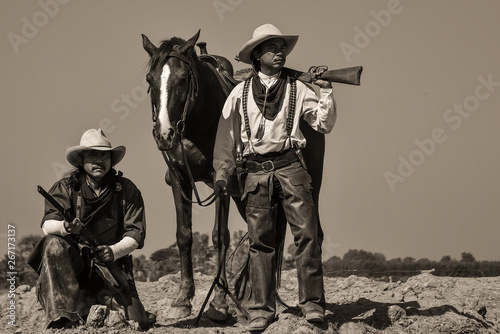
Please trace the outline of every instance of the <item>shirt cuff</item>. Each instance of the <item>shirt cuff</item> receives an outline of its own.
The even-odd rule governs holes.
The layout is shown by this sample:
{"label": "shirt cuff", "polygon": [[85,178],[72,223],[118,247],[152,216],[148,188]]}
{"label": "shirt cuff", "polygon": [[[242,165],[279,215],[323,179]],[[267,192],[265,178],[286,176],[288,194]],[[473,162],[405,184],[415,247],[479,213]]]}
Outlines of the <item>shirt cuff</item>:
{"label": "shirt cuff", "polygon": [[54,220],[47,220],[43,222],[42,226],[42,230],[45,236],[46,235],[51,234],[56,235],[65,236],[69,235],[64,226],[64,221]]}
{"label": "shirt cuff", "polygon": [[226,182],[227,183],[229,179],[229,175],[227,170],[223,168],[222,168],[218,170],[217,169],[215,180],[216,181],[222,180]]}
{"label": "shirt cuff", "polygon": [[333,90],[332,88],[320,88],[320,95],[323,96],[327,96],[332,94]]}
{"label": "shirt cuff", "polygon": [[109,246],[113,252],[114,260],[116,260],[124,256],[129,254],[136,249],[139,245],[139,244],[136,240],[131,237],[129,237],[125,236],[122,240],[117,243],[113,245]]}
{"label": "shirt cuff", "polygon": [[139,245],[138,248],[142,248],[144,245],[144,232],[146,231],[142,231],[137,229],[131,229],[127,231],[126,230],[123,234],[123,238],[128,237],[133,238],[138,244]]}

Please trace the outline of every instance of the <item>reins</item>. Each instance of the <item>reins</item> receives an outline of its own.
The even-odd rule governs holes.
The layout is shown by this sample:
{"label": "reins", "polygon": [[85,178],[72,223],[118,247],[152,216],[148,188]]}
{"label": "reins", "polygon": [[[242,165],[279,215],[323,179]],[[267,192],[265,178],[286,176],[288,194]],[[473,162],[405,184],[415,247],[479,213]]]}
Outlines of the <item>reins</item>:
{"label": "reins", "polygon": [[[185,123],[188,112],[192,109],[198,93],[198,78],[196,70],[189,58],[175,51],[171,51],[167,56],[176,58],[184,62],[189,66],[188,79],[188,93],[181,118],[175,125],[175,132],[179,137],[181,152],[183,159],[196,200],[195,202],[187,196],[181,186],[179,173],[173,166],[171,160],[166,151],[162,150],[162,154],[176,185],[179,189],[182,196],[185,200],[191,203],[196,203],[201,206],[209,206],[216,200],[215,191],[205,199],[201,200],[189,163],[185,150],[183,142],[184,139]],[[156,121],[157,117],[155,110],[154,103],[152,103],[153,113],[153,120]]]}

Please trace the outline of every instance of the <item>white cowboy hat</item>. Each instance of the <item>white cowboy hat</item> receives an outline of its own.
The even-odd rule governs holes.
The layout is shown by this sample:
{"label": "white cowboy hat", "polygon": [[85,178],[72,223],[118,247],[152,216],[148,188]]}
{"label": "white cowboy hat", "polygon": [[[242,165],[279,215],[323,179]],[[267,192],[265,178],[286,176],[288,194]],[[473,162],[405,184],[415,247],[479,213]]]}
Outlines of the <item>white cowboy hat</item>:
{"label": "white cowboy hat", "polygon": [[111,151],[111,162],[113,166],[119,163],[123,158],[125,154],[126,148],[123,146],[118,146],[113,149],[110,142],[101,129],[98,129],[90,129],[85,132],[82,136],[80,141],[80,145],[68,148],[66,152],[66,158],[69,163],[75,167],[78,167],[82,165],[82,158],[81,153],[85,151],[95,150],[102,151]]}
{"label": "white cowboy hat", "polygon": [[299,37],[298,35],[283,35],[278,28],[271,24],[265,24],[258,27],[254,30],[252,39],[245,43],[240,50],[238,54],[236,59],[245,63],[250,64],[252,63],[252,59],[251,54],[254,48],[261,43],[267,40],[275,38],[280,38],[284,39],[287,45],[285,55],[288,55],[292,50],[296,44]]}

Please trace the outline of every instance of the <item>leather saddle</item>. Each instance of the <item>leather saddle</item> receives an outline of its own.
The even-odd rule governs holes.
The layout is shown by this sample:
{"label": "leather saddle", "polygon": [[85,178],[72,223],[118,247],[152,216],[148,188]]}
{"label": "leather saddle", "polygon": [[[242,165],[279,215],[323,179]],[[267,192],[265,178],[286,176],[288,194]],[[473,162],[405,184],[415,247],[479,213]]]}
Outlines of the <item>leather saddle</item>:
{"label": "leather saddle", "polygon": [[253,68],[247,68],[241,69],[235,72],[231,63],[227,58],[218,55],[208,54],[205,42],[196,43],[200,50],[199,59],[204,62],[210,65],[219,74],[219,78],[221,82],[222,86],[226,93],[228,95],[235,86],[239,83],[247,79],[252,76],[253,72]]}

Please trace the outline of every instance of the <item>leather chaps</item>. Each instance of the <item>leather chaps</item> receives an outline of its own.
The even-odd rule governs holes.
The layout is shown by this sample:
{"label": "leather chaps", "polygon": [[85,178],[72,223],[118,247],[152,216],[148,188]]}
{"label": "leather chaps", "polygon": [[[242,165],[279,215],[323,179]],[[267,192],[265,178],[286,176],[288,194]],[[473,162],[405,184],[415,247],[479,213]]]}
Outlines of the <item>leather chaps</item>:
{"label": "leather chaps", "polygon": [[[95,304],[107,305],[109,309],[122,313],[126,319],[137,321],[142,328],[147,328],[150,323],[148,316],[138,296],[132,276],[132,267],[128,273],[129,281],[128,289],[114,287],[102,280],[91,265],[90,255],[71,238],[52,235],[46,235],[36,246],[28,262],[39,274],[37,285],[37,297],[45,312],[45,328],[49,328],[58,321],[66,319],[71,322],[82,323],[87,316],[91,306]],[[124,266],[123,270],[127,271]]]}

